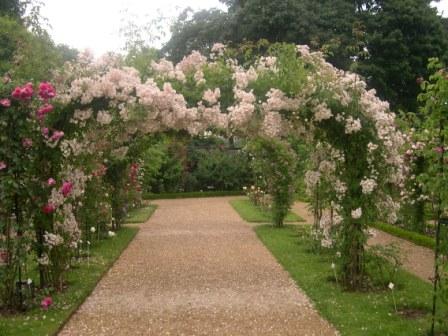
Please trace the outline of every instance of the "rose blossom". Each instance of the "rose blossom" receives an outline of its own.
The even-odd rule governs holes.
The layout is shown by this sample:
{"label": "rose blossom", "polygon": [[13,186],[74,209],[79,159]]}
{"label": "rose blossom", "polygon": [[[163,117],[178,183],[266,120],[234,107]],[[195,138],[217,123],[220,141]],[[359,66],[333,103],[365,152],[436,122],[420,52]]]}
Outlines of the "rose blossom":
{"label": "rose blossom", "polygon": [[69,182],[70,181],[65,181],[62,186],[60,190],[64,197],[67,197],[69,195],[73,188],[73,183]]}
{"label": "rose blossom", "polygon": [[11,106],[11,102],[10,100],[5,98],[6,99],[1,99],[0,102],[0,106],[5,107],[6,107],[6,108]]}
{"label": "rose blossom", "polygon": [[50,141],[58,141],[60,139],[64,136],[64,132],[62,131],[54,131],[52,136],[50,137]]}
{"label": "rose blossom", "polygon": [[20,100],[30,100],[33,94],[33,87],[31,83],[27,83],[22,87],[19,86],[14,89],[11,95],[12,95],[13,98]]}
{"label": "rose blossom", "polygon": [[0,161],[0,171],[6,169],[7,168],[7,164],[3,161]]}
{"label": "rose blossom", "polygon": [[53,186],[57,183],[56,182],[54,178],[49,178],[47,181],[47,185],[49,186]]}
{"label": "rose blossom", "polygon": [[42,135],[46,138],[48,138],[49,130],[47,127],[43,127],[41,130]]}
{"label": "rose blossom", "polygon": [[43,99],[47,100],[48,99],[54,98],[56,96],[56,92],[55,89],[50,83],[46,82],[41,82],[39,85],[39,96]]}
{"label": "rose blossom", "polygon": [[53,303],[53,301],[51,297],[45,297],[41,302],[41,307],[45,310],[47,310]]}
{"label": "rose blossom", "polygon": [[22,146],[27,149],[31,148],[33,146],[33,142],[32,139],[28,138],[24,138],[23,140],[22,138]]}
{"label": "rose blossom", "polygon": [[48,203],[42,207],[42,211],[46,214],[50,214],[54,212],[56,209],[56,208],[52,203]]}
{"label": "rose blossom", "polygon": [[44,105],[38,109],[37,114],[36,112],[38,119],[42,120],[40,119],[42,119],[46,116],[45,115],[53,111],[54,108],[53,105],[49,104],[46,104]]}

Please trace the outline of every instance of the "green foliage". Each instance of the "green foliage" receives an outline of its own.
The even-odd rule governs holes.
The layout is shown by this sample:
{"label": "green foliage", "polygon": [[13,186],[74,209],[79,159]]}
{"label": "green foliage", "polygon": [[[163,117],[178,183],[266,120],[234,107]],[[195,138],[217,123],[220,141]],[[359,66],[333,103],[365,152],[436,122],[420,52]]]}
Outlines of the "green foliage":
{"label": "green foliage", "polygon": [[[426,335],[430,327],[429,304],[431,297],[431,285],[402,270],[397,271],[394,293],[397,303],[398,315],[394,310],[394,305],[390,290],[384,291],[354,292],[342,290],[335,283],[331,264],[335,259],[334,254],[326,253],[318,255],[311,253],[312,244],[308,228],[287,226],[284,230],[276,230],[268,226],[261,226],[256,228],[256,233],[267,247],[288,272],[302,290],[310,297],[319,313],[339,330],[342,335],[364,336],[389,335],[401,335],[405,336],[416,335]],[[417,312],[417,317],[408,318],[406,312],[412,313],[413,311]],[[444,306],[445,311],[448,306]]]}
{"label": "green foliage", "polygon": [[262,189],[266,190],[272,198],[272,205],[271,209],[273,222],[275,226],[281,227],[286,216],[293,203],[294,198],[295,166],[295,157],[294,153],[290,148],[287,143],[277,140],[272,139],[258,138],[250,142],[247,147],[248,152],[254,157],[251,163],[254,173],[258,178],[262,184]]}
{"label": "green foliage", "polygon": [[247,155],[240,150],[233,148],[227,140],[216,137],[202,138],[183,138],[177,135],[154,138],[147,142],[148,146],[142,155],[144,178],[143,184],[146,192],[161,193],[169,193],[182,191],[219,190],[223,191],[230,190],[238,190],[251,181],[251,173]]}
{"label": "green foliage", "polygon": [[[91,255],[89,264],[85,263],[81,263],[69,271],[67,275],[68,282],[70,283],[70,290],[59,293],[52,296],[54,302],[49,310],[43,312],[41,308],[37,307],[20,315],[0,315],[0,328],[2,336],[52,335],[56,334],[63,325],[72,315],[91,293],[100,279],[113,264],[132,240],[137,233],[139,229],[126,227],[116,233],[117,235],[93,246],[90,251]],[[38,292],[37,303],[47,293],[43,292]],[[38,274],[34,272],[29,278],[37,280]]]}
{"label": "green foliage", "polygon": [[54,69],[61,65],[68,55],[63,55],[63,47],[59,51],[47,34],[36,35],[28,31],[26,28],[16,21],[7,17],[0,17],[0,75],[7,73],[18,82],[34,80],[34,81],[49,80]]}
{"label": "green foliage", "polygon": [[195,50],[203,51],[211,48],[213,44],[218,41],[223,41],[232,40],[232,36],[228,35],[230,30],[228,26],[229,18],[224,12],[214,9],[208,10],[204,10],[194,13],[190,18],[190,9],[186,9],[179,17],[177,21],[171,28],[172,37],[162,50],[169,55],[171,60],[178,62],[186,55]]}
{"label": "green foliage", "polygon": [[[246,199],[237,199],[235,200],[231,200],[230,203],[235,210],[240,215],[242,219],[248,222],[255,223],[267,223],[272,221],[272,214],[266,211],[255,205],[250,201]],[[284,219],[285,222],[303,222],[304,220],[293,212],[289,212]]]}
{"label": "green foliage", "polygon": [[397,237],[407,240],[416,244],[417,245],[433,249],[435,248],[435,241],[433,238],[420,234],[416,232],[409,231],[396,226],[384,223],[377,222],[370,225],[381,230]]}
{"label": "green foliage", "polygon": [[417,112],[416,98],[420,91],[417,81],[418,77],[425,77],[428,73],[426,66],[429,57],[443,57],[448,49],[448,37],[447,32],[443,30],[441,19],[436,13],[436,9],[430,7],[430,1],[411,0],[380,1],[380,8],[372,13],[366,14],[365,19],[367,39],[368,57],[361,58],[356,69],[368,79],[368,83],[377,90],[380,97],[391,102],[393,108]]}

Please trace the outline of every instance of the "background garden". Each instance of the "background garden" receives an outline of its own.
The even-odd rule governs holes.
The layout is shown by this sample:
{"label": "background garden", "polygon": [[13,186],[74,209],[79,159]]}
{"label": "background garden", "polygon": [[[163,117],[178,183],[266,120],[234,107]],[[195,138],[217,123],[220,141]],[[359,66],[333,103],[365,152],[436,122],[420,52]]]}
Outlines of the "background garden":
{"label": "background garden", "polygon": [[[213,9],[196,12],[185,10],[171,25],[171,39],[159,49],[141,36],[158,34],[164,18],[143,27],[123,26],[127,42],[121,54],[110,53],[98,58],[65,45],[56,45],[48,34],[39,1],[4,0],[0,5],[0,244],[0,327],[8,334],[26,334],[32,327],[35,334],[55,333],[136,234],[137,229],[123,224],[144,221],[155,210],[148,200],[160,198],[235,195],[247,195],[231,203],[246,220],[274,224],[255,229],[262,240],[303,288],[312,292],[313,280],[297,277],[295,259],[308,265],[307,272],[323,278],[321,290],[309,296],[319,304],[329,292],[338,293],[338,304],[350,313],[361,312],[352,322],[374,312],[362,307],[361,301],[374,296],[376,313],[390,335],[398,334],[393,318],[411,317],[404,334],[448,334],[448,196],[446,186],[448,94],[448,20],[439,15],[428,0],[305,1],[221,1],[228,7],[227,12]],[[368,249],[366,244],[373,226],[434,250],[434,275],[431,286],[401,270],[400,252],[394,245]],[[308,202],[314,217],[313,225],[283,226],[304,220],[289,211],[296,200]],[[345,334],[350,335],[350,326],[342,326],[348,315],[333,315],[322,308],[322,314]]]}

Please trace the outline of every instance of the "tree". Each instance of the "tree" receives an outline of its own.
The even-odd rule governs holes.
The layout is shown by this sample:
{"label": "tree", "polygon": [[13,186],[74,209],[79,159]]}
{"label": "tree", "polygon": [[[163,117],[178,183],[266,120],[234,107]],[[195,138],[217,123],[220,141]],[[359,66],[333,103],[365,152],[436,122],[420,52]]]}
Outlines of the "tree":
{"label": "tree", "polygon": [[172,37],[164,47],[162,51],[168,54],[172,60],[177,61],[181,60],[184,55],[188,55],[191,51],[195,50],[204,51],[210,48],[216,41],[226,41],[233,40],[233,36],[229,34],[229,28],[233,25],[230,21],[229,15],[218,9],[204,10],[194,13],[190,18],[191,9],[187,9],[181,13],[175,24],[171,27]]}
{"label": "tree", "polygon": [[376,89],[380,97],[389,101],[394,109],[400,108],[409,111],[416,111],[416,98],[420,90],[418,82],[418,77],[425,77],[427,73],[426,65],[429,58],[436,56],[445,56],[447,49],[447,32],[443,27],[441,18],[437,14],[435,9],[431,8],[428,0],[395,0],[391,1],[380,1],[373,14],[368,12],[361,14],[366,25],[368,56],[360,59],[354,68],[359,72],[364,75],[370,85]]}
{"label": "tree", "polygon": [[2,0],[0,3],[0,16],[9,16],[18,19],[22,17],[25,11],[24,1],[14,0]]}
{"label": "tree", "polygon": [[344,70],[354,70],[364,75],[369,85],[377,90],[381,97],[391,102],[392,108],[416,111],[416,97],[419,91],[416,79],[427,74],[426,65],[428,58],[437,56],[447,58],[448,38],[447,20],[441,18],[431,6],[429,0],[313,0],[280,0],[276,1],[260,0],[221,0],[229,8],[227,13],[217,10],[200,11],[190,16],[188,12],[184,12],[172,28],[172,37],[164,48],[164,52],[176,61],[192,50],[207,51],[213,43],[231,41],[238,44],[246,40],[251,41],[266,39],[272,42],[289,42],[297,44],[308,44],[314,49],[321,49],[332,64]]}

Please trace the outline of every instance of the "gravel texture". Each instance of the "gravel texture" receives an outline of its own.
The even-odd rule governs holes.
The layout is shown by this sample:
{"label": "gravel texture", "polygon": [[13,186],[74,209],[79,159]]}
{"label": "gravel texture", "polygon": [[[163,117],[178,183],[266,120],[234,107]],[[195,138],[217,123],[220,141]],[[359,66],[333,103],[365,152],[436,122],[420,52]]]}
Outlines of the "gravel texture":
{"label": "gravel texture", "polygon": [[134,240],[61,332],[59,336],[74,335],[247,335],[293,335],[297,336],[316,335],[337,335],[337,331],[316,312],[309,300],[258,239],[250,226],[240,219],[228,203],[230,197],[201,199],[161,200],[156,202],[159,207],[149,221],[144,224]]}
{"label": "gravel texture", "polygon": [[[428,282],[430,282],[433,276],[434,268],[434,254],[432,250],[424,247],[419,246],[408,241],[391,235],[380,230],[372,229],[373,235],[368,241],[368,245],[372,246],[375,245],[385,245],[393,243],[397,244],[399,246],[401,253],[403,265],[402,267],[409,272]],[[308,209],[308,204],[301,202],[295,202],[292,210],[305,219],[306,223],[313,223],[313,215]]]}

